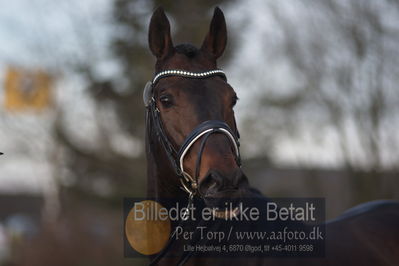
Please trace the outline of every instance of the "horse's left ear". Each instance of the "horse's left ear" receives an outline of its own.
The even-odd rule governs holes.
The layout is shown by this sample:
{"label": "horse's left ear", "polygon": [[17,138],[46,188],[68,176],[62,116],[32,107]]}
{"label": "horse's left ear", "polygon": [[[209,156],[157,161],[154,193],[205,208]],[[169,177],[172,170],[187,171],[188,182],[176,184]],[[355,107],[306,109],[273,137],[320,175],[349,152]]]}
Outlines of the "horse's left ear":
{"label": "horse's left ear", "polygon": [[202,45],[201,49],[206,52],[208,52],[214,55],[215,59],[219,58],[223,53],[225,49],[227,41],[227,32],[225,18],[223,13],[219,7],[215,7],[214,14],[211,22],[209,31]]}

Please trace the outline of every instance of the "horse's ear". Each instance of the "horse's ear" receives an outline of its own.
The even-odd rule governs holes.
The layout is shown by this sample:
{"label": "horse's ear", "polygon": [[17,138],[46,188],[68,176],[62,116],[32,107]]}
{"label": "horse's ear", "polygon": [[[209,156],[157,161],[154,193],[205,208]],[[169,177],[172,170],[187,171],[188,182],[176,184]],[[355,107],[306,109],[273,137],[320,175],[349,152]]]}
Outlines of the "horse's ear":
{"label": "horse's ear", "polygon": [[155,11],[152,16],[149,29],[149,46],[153,54],[159,59],[165,58],[165,57],[173,52],[173,45],[171,37],[170,28],[170,24],[168,19],[166,16],[162,7],[158,7]]}
{"label": "horse's ear", "polygon": [[211,22],[209,31],[202,45],[201,49],[214,55],[216,59],[220,57],[223,53],[225,49],[227,41],[227,32],[225,18],[223,13],[219,7],[215,7],[214,14]]}

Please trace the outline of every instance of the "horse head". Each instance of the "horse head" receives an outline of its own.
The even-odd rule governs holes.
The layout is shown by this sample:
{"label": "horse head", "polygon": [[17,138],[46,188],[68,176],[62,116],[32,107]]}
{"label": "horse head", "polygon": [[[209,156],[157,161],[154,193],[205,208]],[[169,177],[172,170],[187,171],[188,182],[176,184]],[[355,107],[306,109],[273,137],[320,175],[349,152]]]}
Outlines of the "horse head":
{"label": "horse head", "polygon": [[[248,190],[248,181],[240,166],[239,141],[239,133],[235,122],[234,107],[238,99],[234,90],[228,83],[223,71],[217,68],[217,60],[224,52],[227,40],[227,34],[225,18],[221,10],[216,8],[207,34],[200,48],[187,44],[173,45],[170,29],[170,24],[163,10],[159,7],[154,13],[151,19],[149,31],[149,47],[156,59],[154,79],[147,84],[144,93],[144,102],[147,107],[147,122],[153,125],[146,130],[156,132],[155,136],[165,156],[159,155],[156,160],[167,160],[169,166],[162,164],[167,168],[176,170],[174,175],[164,174],[161,178],[168,178],[167,185],[180,186],[191,195],[198,195],[204,198],[207,205],[213,205],[221,198],[235,199],[244,196]],[[159,169],[162,163],[158,162]]]}

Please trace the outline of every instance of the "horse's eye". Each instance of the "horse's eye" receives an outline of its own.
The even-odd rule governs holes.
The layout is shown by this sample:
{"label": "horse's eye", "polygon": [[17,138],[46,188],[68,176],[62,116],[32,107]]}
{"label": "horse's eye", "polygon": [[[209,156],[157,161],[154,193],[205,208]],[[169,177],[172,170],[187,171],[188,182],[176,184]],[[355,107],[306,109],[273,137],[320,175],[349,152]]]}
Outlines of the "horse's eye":
{"label": "horse's eye", "polygon": [[235,94],[232,99],[232,107],[234,107],[239,99]]}
{"label": "horse's eye", "polygon": [[173,106],[173,99],[171,95],[161,95],[160,98],[160,102],[162,103],[163,107],[168,108],[172,106]]}

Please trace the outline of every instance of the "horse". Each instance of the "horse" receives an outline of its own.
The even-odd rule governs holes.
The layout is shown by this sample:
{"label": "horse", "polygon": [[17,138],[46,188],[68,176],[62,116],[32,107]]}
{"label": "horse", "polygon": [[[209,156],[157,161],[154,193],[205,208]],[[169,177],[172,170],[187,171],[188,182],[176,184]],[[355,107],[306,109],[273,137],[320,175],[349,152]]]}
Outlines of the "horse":
{"label": "horse", "polygon": [[[200,48],[187,44],[174,45],[172,41],[169,21],[162,8],[156,9],[151,18],[148,37],[149,47],[156,60],[154,77],[144,88],[143,99],[146,110],[146,124],[147,190],[148,197],[157,199],[181,197],[186,199],[186,204],[192,204],[198,198],[204,201],[206,205],[214,206],[219,198],[237,199],[249,195],[263,196],[249,185],[248,179],[240,167],[239,133],[235,119],[234,108],[238,98],[233,88],[228,84],[226,75],[217,65],[217,60],[224,52],[227,41],[227,31],[225,18],[222,11],[216,6],[209,30]],[[325,223],[326,231],[325,256],[317,258],[284,258],[256,257],[252,258],[230,257],[198,257],[189,252],[182,253],[180,257],[170,257],[166,254],[179,247],[179,240],[173,240],[158,254],[150,257],[152,265],[253,265],[399,265],[399,203],[394,201],[378,201],[363,204],[348,211],[336,219]],[[221,225],[216,221],[213,226]]]}

